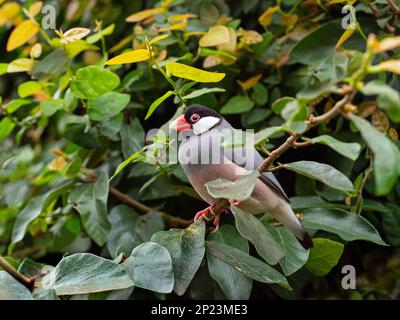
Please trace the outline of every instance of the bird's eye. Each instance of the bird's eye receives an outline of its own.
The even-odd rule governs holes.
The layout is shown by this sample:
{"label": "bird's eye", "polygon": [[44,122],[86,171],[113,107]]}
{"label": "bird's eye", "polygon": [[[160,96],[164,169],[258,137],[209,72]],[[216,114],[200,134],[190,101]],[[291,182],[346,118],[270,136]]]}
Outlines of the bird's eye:
{"label": "bird's eye", "polygon": [[201,117],[197,114],[192,114],[190,118],[190,121],[193,123],[197,122],[200,118]]}

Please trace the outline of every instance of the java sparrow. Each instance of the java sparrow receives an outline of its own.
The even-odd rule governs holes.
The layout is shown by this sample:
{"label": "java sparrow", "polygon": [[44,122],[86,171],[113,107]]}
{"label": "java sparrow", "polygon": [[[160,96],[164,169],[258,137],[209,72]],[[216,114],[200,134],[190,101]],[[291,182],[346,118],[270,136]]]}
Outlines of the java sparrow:
{"label": "java sparrow", "polygon": [[[236,130],[217,112],[202,105],[195,104],[188,107],[183,114],[174,120],[170,125],[170,129],[185,135],[178,149],[178,159],[191,184],[196,191],[210,206],[196,214],[195,221],[202,215],[206,218],[209,212],[213,210],[215,203],[219,200],[212,197],[208,192],[205,186],[207,182],[220,178],[234,181],[242,175],[257,169],[264,160],[252,144],[231,148],[230,153],[221,145],[219,136],[227,130]],[[295,235],[304,248],[308,249],[313,246],[312,240],[291,208],[288,197],[280,184],[272,172],[264,172],[257,180],[253,192],[249,198],[239,202],[234,199],[229,199],[230,203],[251,214],[268,213],[285,226]],[[219,221],[219,214],[214,218],[214,223],[218,229]]]}

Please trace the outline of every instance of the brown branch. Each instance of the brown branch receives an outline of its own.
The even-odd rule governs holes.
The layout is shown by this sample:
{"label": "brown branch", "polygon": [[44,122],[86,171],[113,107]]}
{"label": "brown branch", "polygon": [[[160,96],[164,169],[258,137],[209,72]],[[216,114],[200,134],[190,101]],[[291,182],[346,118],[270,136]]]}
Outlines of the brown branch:
{"label": "brown branch", "polygon": [[387,0],[390,7],[394,13],[398,16],[400,16],[400,9],[398,5],[392,0]]}
{"label": "brown branch", "polygon": [[187,220],[177,217],[172,216],[164,212],[148,206],[144,204],[124,193],[123,193],[114,187],[110,186],[109,192],[117,199],[122,202],[145,213],[152,212],[159,212],[163,218],[168,224],[171,227],[186,227],[190,225],[194,220]]}
{"label": "brown branch", "polygon": [[16,270],[4,257],[0,256],[0,267],[5,271],[26,287],[31,291],[33,290],[34,284],[34,278],[29,278],[25,276]]}
{"label": "brown branch", "polygon": [[[282,155],[286,151],[291,148],[296,146],[297,140],[306,132],[313,127],[318,125],[322,123],[327,123],[338,114],[347,103],[351,102],[355,95],[353,88],[346,86],[342,88],[342,93],[345,96],[335,104],[330,110],[323,114],[319,116],[310,115],[309,119],[306,122],[307,126],[305,131],[301,134],[299,133],[291,132],[290,136],[277,148],[270,153],[270,154],[257,169],[259,172],[263,172],[270,171],[270,168],[274,161]],[[213,210],[211,217],[220,213],[225,208],[229,205],[229,200],[223,199],[218,201]],[[280,166],[276,167],[280,169]]]}

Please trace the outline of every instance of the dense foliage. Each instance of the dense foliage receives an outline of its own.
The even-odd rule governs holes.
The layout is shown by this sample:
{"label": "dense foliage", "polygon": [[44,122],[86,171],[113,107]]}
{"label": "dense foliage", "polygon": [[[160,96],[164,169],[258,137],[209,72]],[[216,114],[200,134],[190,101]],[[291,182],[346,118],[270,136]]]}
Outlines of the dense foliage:
{"label": "dense foliage", "polygon": [[[398,298],[400,290],[399,258],[400,232],[400,155],[398,137],[400,117],[400,63],[399,56],[400,38],[395,36],[399,26],[400,4],[395,1],[282,0],[278,1],[239,0],[89,1],[0,1],[0,144],[0,266],[0,299],[133,299],[144,298],[173,299],[181,296],[186,299],[335,298],[364,299]],[[255,146],[271,162],[263,169],[273,170],[291,198],[291,206],[313,238],[314,248],[304,250],[291,233],[266,215],[253,216],[232,206],[232,213],[222,215],[222,225],[218,232],[208,232],[208,221],[191,222],[195,213],[206,206],[191,187],[179,165],[162,162],[171,140],[160,134],[145,135],[151,128],[167,128],[168,121],[195,102],[220,111],[236,128],[255,129]],[[238,198],[252,191],[256,175],[251,175],[235,183],[217,182],[206,187],[222,198]],[[345,290],[342,284],[344,265],[355,266],[356,289]],[[346,5],[354,5],[354,14],[341,10]],[[51,29],[52,19],[57,29]]]}

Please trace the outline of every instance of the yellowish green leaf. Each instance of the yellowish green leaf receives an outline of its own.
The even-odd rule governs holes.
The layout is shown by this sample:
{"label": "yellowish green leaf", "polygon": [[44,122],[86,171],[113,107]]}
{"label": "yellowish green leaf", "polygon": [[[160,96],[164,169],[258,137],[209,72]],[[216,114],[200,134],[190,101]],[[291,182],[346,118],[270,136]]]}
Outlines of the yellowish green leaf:
{"label": "yellowish green leaf", "polygon": [[133,63],[147,60],[150,58],[149,51],[146,49],[136,49],[138,50],[133,50],[119,55],[111,59],[106,62],[106,65],[115,65],[120,64]]}
{"label": "yellowish green leaf", "polygon": [[225,73],[208,72],[197,68],[174,62],[170,62],[166,64],[166,67],[168,74],[181,78],[188,79],[193,81],[202,82],[219,82],[225,77]]}
{"label": "yellowish green leaf", "polygon": [[41,1],[37,1],[30,6],[28,10],[28,14],[32,17],[34,17],[41,12],[42,6],[43,6],[43,2]]}
{"label": "yellowish green leaf", "polygon": [[357,29],[353,29],[349,28],[350,29],[346,29],[346,30],[341,36],[339,39],[336,44],[335,49],[337,49],[351,37],[356,30]]}
{"label": "yellowish green leaf", "polygon": [[262,74],[258,74],[250,78],[245,81],[243,81],[237,80],[237,83],[241,86],[243,90],[248,90],[255,86],[259,81],[262,77]]}
{"label": "yellowish green leaf", "polygon": [[388,60],[383,62],[376,66],[378,68],[383,71],[386,71],[398,74],[400,74],[400,60],[396,60],[392,59],[394,60]]}
{"label": "yellowish green leaf", "polygon": [[23,72],[29,72],[32,70],[33,64],[34,61],[30,59],[24,58],[20,58],[22,59],[18,59],[14,60],[8,65],[7,70],[8,73]]}
{"label": "yellowish green leaf", "polygon": [[167,38],[169,37],[169,34],[165,34],[157,36],[156,37],[149,41],[149,45],[151,45],[157,42]]}
{"label": "yellowish green leaf", "polygon": [[223,44],[230,42],[230,32],[228,27],[220,25],[218,25],[210,28],[208,32],[200,39],[199,44],[202,47],[206,47],[215,46]]}
{"label": "yellowish green leaf", "polygon": [[78,27],[76,28],[74,28],[70,29],[64,33],[63,33],[60,41],[63,45],[64,44],[70,43],[83,38],[89,34],[90,33],[90,29]]}
{"label": "yellowish green leaf", "polygon": [[164,13],[165,8],[151,8],[153,9],[149,9],[137,12],[131,15],[126,18],[126,22],[139,22],[155,15]]}
{"label": "yellowish green leaf", "polygon": [[273,14],[279,10],[279,7],[277,6],[273,7],[271,7],[267,8],[265,12],[258,18],[258,22],[264,27],[266,27],[270,25],[272,21],[273,15]]}

